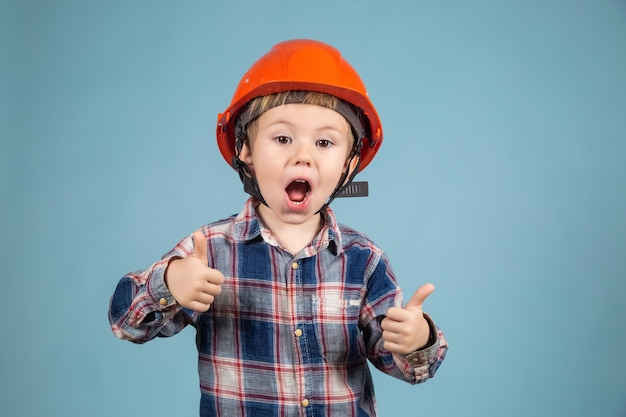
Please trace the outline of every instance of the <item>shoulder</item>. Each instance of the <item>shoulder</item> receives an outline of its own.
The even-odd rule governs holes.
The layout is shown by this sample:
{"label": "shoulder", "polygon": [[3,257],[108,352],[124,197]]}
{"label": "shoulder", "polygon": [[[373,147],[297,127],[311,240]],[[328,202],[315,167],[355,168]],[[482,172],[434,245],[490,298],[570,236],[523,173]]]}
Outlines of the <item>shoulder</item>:
{"label": "shoulder", "polygon": [[208,239],[223,238],[235,240],[249,240],[255,237],[260,233],[260,229],[257,216],[251,201],[248,200],[239,214],[233,214],[227,217],[214,221],[203,226],[202,230]]}
{"label": "shoulder", "polygon": [[231,230],[236,219],[238,215],[234,214],[227,217],[217,220],[211,222],[203,226],[203,230],[207,235],[215,233],[224,232]]}
{"label": "shoulder", "polygon": [[370,251],[382,256],[383,252],[382,248],[375,243],[369,236],[362,232],[353,228],[340,223],[338,224],[338,228],[341,234],[343,250],[347,251],[352,248]]}
{"label": "shoulder", "polygon": [[361,277],[368,286],[375,285],[371,283],[377,283],[381,285],[391,285],[395,286],[395,277],[387,253],[369,237],[365,233],[339,223],[339,229],[341,232],[342,256],[345,256],[350,273]]}
{"label": "shoulder", "polygon": [[[362,250],[368,250],[382,254],[382,249],[368,236],[364,233],[351,227],[337,221],[337,219],[333,211],[330,207],[327,207],[323,213],[324,218],[331,232],[335,234],[342,249],[345,251],[351,248],[359,248]],[[336,237],[331,234],[331,238]]]}

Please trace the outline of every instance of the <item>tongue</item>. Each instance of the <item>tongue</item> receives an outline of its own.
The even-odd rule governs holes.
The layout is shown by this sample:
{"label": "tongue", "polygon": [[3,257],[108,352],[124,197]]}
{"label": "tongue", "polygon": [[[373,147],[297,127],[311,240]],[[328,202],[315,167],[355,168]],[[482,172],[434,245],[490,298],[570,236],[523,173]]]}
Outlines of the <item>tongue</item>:
{"label": "tongue", "polygon": [[293,181],[286,189],[288,195],[290,200],[297,202],[301,202],[304,200],[309,189],[308,183],[297,182]]}

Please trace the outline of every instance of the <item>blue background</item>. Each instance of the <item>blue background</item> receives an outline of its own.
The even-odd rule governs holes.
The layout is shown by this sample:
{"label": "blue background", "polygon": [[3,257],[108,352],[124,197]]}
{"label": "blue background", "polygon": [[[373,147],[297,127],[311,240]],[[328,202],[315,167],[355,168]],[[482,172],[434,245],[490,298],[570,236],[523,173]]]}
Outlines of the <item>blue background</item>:
{"label": "blue background", "polygon": [[226,107],[243,72],[275,43],[293,37],[315,38],[333,44],[358,69],[383,120],[385,141],[375,160],[357,179],[370,182],[370,198],[336,200],[333,205],[341,221],[363,231],[387,250],[406,294],[429,280],[438,287],[425,306],[449,337],[450,351],[436,378],[416,388],[374,371],[381,416],[626,416],[626,130],[626,4],[623,0],[469,1],[223,1],[0,1],[1,186],[0,413],[5,416],[197,416],[198,392],[193,329],[140,346],[115,339],[107,322],[108,301],[119,278],[128,271],[148,266],[199,225],[239,211],[246,197],[236,175],[219,156],[214,137],[216,116]]}

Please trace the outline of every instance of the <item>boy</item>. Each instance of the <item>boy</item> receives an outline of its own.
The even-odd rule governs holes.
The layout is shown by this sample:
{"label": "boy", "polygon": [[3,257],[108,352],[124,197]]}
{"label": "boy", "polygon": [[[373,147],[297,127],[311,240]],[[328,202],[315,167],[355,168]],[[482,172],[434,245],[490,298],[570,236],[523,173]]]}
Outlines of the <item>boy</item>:
{"label": "boy", "polygon": [[246,191],[251,195],[240,214],[203,226],[148,269],[126,275],[120,281],[111,300],[109,316],[114,335],[140,344],[158,336],[171,336],[190,323],[196,328],[201,396],[200,416],[376,416],[375,398],[367,360],[383,372],[415,384],[432,377],[445,356],[447,345],[442,333],[421,307],[434,288],[430,283],[421,287],[405,306],[401,306],[402,295],[384,252],[362,234],[337,223],[328,203],[372,160],[383,139],[382,126],[358,75],[333,47],[312,40],[293,40],[277,44],[245,73],[227,110],[218,116],[217,141],[223,157],[238,171]]}

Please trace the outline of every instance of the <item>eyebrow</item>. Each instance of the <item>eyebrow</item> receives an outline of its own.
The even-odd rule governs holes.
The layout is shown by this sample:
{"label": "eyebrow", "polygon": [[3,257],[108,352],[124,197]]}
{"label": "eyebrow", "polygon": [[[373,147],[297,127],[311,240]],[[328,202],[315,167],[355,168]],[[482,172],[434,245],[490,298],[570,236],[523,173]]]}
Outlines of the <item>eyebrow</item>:
{"label": "eyebrow", "polygon": [[[321,127],[315,127],[315,131],[328,130],[332,130],[341,133],[347,128],[347,133],[351,133],[349,124],[345,120],[345,124],[335,125],[330,124],[319,126]],[[267,122],[266,126],[269,127],[276,125],[279,125],[283,124],[291,126],[295,126],[295,123],[281,118],[281,119],[274,120]]]}

